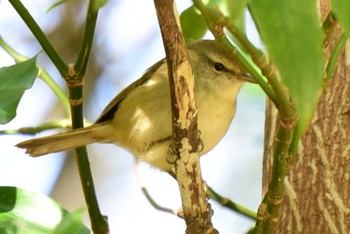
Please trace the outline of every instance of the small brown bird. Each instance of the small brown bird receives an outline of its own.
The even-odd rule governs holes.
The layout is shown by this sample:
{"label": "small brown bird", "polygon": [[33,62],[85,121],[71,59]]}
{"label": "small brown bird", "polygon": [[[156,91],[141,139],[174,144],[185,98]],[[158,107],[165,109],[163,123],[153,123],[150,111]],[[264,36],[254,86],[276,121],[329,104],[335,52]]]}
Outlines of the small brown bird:
{"label": "small brown bird", "polygon": [[[174,166],[166,161],[166,157],[172,138],[172,130],[170,96],[167,66],[165,58],[154,65],[139,79],[126,88],[109,103],[95,123],[88,127],[54,135],[30,140],[19,143],[17,147],[27,149],[27,153],[33,156],[38,156],[54,152],[62,151],[96,142],[105,143],[113,143],[127,149],[136,157],[159,169],[167,171]],[[232,54],[223,48],[217,41],[204,40],[189,45],[188,50],[195,81],[195,98],[198,111],[198,127],[201,132],[201,138],[204,144],[204,148],[200,153],[201,155],[206,153],[216,146],[226,133],[233,119],[236,109],[236,99],[240,89],[245,81],[254,82],[252,78],[239,66]]]}

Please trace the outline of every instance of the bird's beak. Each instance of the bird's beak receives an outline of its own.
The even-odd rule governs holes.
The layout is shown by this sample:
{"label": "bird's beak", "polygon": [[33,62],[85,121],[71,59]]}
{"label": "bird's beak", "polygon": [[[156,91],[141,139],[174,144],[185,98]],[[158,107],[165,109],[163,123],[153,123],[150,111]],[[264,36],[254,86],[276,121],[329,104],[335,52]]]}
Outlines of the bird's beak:
{"label": "bird's beak", "polygon": [[256,83],[255,79],[248,73],[241,73],[243,74],[239,74],[237,78],[251,83]]}

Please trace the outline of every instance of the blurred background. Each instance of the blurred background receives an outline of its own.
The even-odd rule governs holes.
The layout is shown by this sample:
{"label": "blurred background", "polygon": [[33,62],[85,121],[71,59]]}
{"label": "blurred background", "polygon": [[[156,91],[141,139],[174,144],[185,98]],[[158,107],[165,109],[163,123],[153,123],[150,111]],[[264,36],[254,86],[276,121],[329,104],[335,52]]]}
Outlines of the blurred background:
{"label": "blurred background", "polygon": [[[100,11],[97,24],[94,43],[85,81],[85,116],[88,121],[93,122],[113,97],[129,84],[142,76],[145,70],[164,56],[163,46],[153,2],[149,0],[111,0]],[[239,96],[237,113],[229,132],[216,148],[201,159],[203,179],[220,194],[253,210],[257,210],[261,197],[261,185],[265,99],[263,93],[258,87],[252,84],[247,84]],[[184,233],[185,227],[184,221],[172,215],[155,210],[141,192],[133,156],[126,151],[114,145],[94,144],[88,146],[90,160],[101,211],[108,216],[111,233]],[[13,147],[19,142],[33,137],[21,135],[0,135],[0,142],[0,186],[14,186],[33,191],[39,191],[49,195],[71,212],[85,205],[74,157],[72,152],[57,153],[38,158],[31,158],[25,155],[24,151]],[[87,1],[75,0],[58,7],[47,13],[46,10],[56,1],[42,0],[23,0],[22,2],[45,32],[66,61],[74,62],[79,50],[85,18]],[[41,80],[37,79],[32,89],[26,91],[17,111],[17,117],[1,129],[17,129],[21,127],[36,126],[44,122],[65,118],[64,112],[55,95]],[[40,53],[41,48],[18,15],[7,1],[0,1],[0,36],[20,53],[30,58],[39,53],[38,64],[46,69],[65,90],[65,83],[44,53]],[[142,179],[151,195],[161,206],[177,209],[182,205],[176,182],[166,174],[141,163]],[[214,211],[213,224],[221,233],[244,233],[252,226],[254,222],[211,201]],[[247,32],[250,39],[259,46],[259,40],[249,17],[247,17]],[[14,60],[0,48],[0,67],[14,65]],[[192,1],[183,0],[177,2],[179,13],[190,6]],[[37,136],[48,135],[58,131],[46,131]],[[213,37],[208,33],[207,38]]]}

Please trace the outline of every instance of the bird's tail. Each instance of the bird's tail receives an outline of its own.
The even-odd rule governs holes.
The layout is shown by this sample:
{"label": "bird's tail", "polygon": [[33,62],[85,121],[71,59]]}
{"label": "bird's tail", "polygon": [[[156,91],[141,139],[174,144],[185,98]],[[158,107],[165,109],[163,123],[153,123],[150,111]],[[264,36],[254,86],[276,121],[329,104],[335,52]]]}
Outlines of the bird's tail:
{"label": "bird's tail", "polygon": [[99,142],[98,135],[97,133],[105,126],[102,125],[93,125],[85,128],[75,129],[75,130],[50,136],[33,139],[22,142],[16,145],[16,147],[22,148],[26,149],[26,153],[30,154],[32,156],[39,156],[50,153],[57,152],[78,147],[86,145],[95,142]]}

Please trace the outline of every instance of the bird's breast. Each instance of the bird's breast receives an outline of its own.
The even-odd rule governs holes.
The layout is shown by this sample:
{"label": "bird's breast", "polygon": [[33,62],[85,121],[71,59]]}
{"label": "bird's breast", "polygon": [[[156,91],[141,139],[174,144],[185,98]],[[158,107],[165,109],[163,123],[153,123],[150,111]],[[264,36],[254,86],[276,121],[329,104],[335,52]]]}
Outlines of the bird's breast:
{"label": "bird's breast", "polygon": [[[200,137],[204,144],[202,154],[204,154],[211,150],[223,138],[231,124],[233,118],[236,110],[236,97],[230,97],[228,98],[221,95],[208,95],[206,98],[198,97],[197,107],[198,109],[198,127],[201,133]],[[204,100],[206,101],[199,101]]]}

